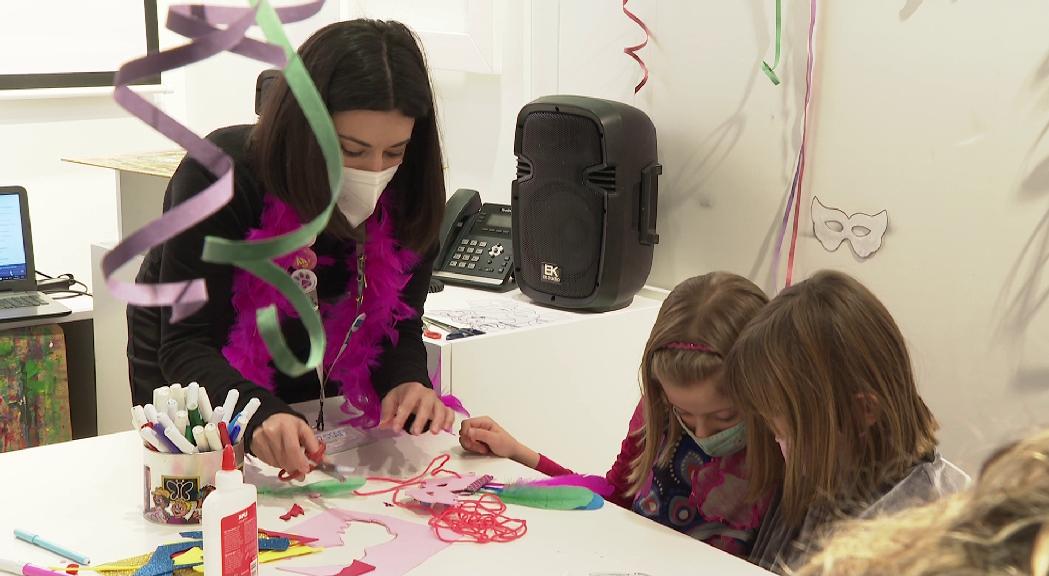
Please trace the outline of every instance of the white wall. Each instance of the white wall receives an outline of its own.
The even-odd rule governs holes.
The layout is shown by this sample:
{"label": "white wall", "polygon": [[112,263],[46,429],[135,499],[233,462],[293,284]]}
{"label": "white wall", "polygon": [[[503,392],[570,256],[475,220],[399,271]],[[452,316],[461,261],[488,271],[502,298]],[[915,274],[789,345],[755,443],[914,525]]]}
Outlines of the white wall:
{"label": "white wall", "polygon": [[[112,170],[62,162],[61,158],[87,158],[170,149],[177,147],[112,101],[111,91],[86,90],[95,94],[74,96],[58,91],[31,99],[7,99],[0,93],[0,185],[18,184],[28,188],[38,269],[53,274],[71,272],[79,279],[91,285],[90,243],[115,240],[117,236],[115,176]],[[163,91],[148,96],[163,109],[202,135],[220,126],[253,121],[255,77],[266,66],[236,55],[224,54],[165,75]],[[339,19],[340,4],[331,0],[318,15],[305,22],[287,27],[291,41],[298,44],[317,28]],[[178,2],[161,0],[159,11],[161,26],[160,41],[162,49],[186,42],[183,38],[163,28],[167,7]],[[227,0],[221,3],[236,5],[246,3]],[[274,4],[293,4],[297,2],[284,0]]]}
{"label": "white wall", "polygon": [[[894,313],[909,340],[925,396],[942,422],[944,452],[972,469],[996,443],[1044,422],[1049,403],[1049,318],[1045,309],[1049,280],[1043,274],[1049,255],[1049,177],[1049,50],[1034,24],[1049,18],[1049,5],[1031,0],[1010,3],[865,0],[847,3],[823,1],[817,49],[819,58],[798,264],[800,277],[824,267],[843,269],[870,285]],[[449,188],[474,187],[489,201],[508,202],[513,169],[513,121],[522,104],[541,94],[562,92],[618,99],[646,109],[656,123],[665,172],[661,183],[660,234],[651,282],[666,288],[688,276],[720,268],[746,274],[771,291],[768,275],[771,232],[782,210],[798,143],[808,4],[802,0],[785,0],[783,86],[773,87],[759,71],[761,58],[772,57],[772,0],[634,0],[628,5],[649,22],[655,38],[642,53],[652,71],[651,81],[636,98],[631,92],[640,71],[621,49],[640,40],[641,32],[622,14],[619,2],[591,0],[493,2],[497,69],[483,74],[443,68],[434,72],[447,155]],[[23,183],[31,190],[40,266],[47,271],[70,270],[87,278],[87,244],[113,234],[112,177],[103,171],[63,165],[58,157],[167,148],[168,144],[104,98],[1,103],[0,180]],[[254,77],[261,67],[235,56],[223,56],[166,79],[174,91],[161,97],[165,107],[201,132],[250,119]],[[812,236],[807,207],[812,195],[849,212],[888,210],[890,225],[882,250],[867,261],[858,261],[845,247],[827,254]],[[321,19],[352,13],[355,2],[344,0]],[[449,10],[465,11],[479,0],[448,2]],[[433,20],[433,27],[458,27],[458,19]]]}
{"label": "white wall", "polygon": [[[908,337],[924,396],[941,421],[944,452],[972,470],[996,444],[1049,421],[1049,317],[1044,306],[1049,293],[1049,278],[1044,273],[1049,254],[1049,142],[1042,141],[1049,121],[1049,49],[1033,23],[1049,18],[1049,4],[1029,1],[1008,4],[870,0],[861,2],[822,2],[817,46],[818,68],[798,259],[799,277],[822,268],[839,268],[862,279],[885,301]],[[702,0],[629,3],[653,28],[653,42],[643,53],[653,73],[650,82],[635,99],[631,91],[640,73],[621,48],[638,41],[641,33],[623,15],[617,2],[560,2],[559,91],[623,100],[648,111],[658,127],[663,173],[659,229],[662,237],[650,281],[666,288],[691,275],[721,268],[745,274],[772,291],[768,278],[771,230],[781,214],[799,138],[808,2],[785,1],[783,86],[773,87],[759,71],[761,59],[772,57],[773,1],[727,2]],[[828,254],[813,237],[807,209],[813,195],[848,212],[888,210],[890,225],[882,250],[865,262],[853,257],[847,246]]]}

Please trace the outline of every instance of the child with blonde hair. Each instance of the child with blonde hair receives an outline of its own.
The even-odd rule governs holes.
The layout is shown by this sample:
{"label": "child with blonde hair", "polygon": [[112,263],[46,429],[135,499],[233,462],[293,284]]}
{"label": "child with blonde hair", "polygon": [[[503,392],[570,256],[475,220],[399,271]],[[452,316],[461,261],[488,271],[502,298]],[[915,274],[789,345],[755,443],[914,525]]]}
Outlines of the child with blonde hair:
{"label": "child with blonde hair", "polygon": [[[731,273],[713,273],[685,280],[672,291],[662,305],[650,335],[641,364],[642,398],[635,410],[619,455],[606,477],[612,488],[609,500],[667,526],[735,554],[746,555],[765,510],[766,501],[746,501],[747,484],[744,467],[746,434],[743,416],[722,388],[723,360],[746,323],[768,302],[765,294],[749,280]],[[464,420],[459,441],[468,451],[507,457],[552,476],[572,473],[545,456],[521,444],[489,417]]]}
{"label": "child with blonde hair", "polygon": [[851,522],[838,527],[834,535],[821,546],[822,551],[798,572],[798,576],[889,574],[896,576],[977,576],[1049,575],[1049,430],[1044,430],[1028,438],[1005,448],[987,462],[981,475],[972,489],[938,502],[874,520]]}

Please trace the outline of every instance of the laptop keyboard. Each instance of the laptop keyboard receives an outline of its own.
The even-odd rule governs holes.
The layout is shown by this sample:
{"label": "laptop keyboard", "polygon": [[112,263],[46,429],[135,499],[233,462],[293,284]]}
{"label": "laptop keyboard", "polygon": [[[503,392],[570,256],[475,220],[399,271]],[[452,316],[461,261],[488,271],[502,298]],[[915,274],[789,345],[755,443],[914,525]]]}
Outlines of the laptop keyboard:
{"label": "laptop keyboard", "polygon": [[4,297],[0,297],[0,309],[6,309],[32,307],[48,305],[47,301],[35,293],[27,293],[14,296]]}

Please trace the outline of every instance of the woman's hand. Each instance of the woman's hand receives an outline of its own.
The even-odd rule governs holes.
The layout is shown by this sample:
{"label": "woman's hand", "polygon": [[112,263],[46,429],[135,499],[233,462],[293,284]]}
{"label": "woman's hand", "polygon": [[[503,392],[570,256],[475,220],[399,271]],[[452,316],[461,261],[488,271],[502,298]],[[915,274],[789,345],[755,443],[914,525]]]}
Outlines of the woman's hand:
{"label": "woman's hand", "polygon": [[311,463],[306,456],[307,452],[314,453],[321,447],[314,432],[304,420],[296,415],[287,413],[276,413],[267,418],[253,431],[251,447],[254,454],[268,464],[285,470],[289,476],[301,479],[311,470]]}
{"label": "woman's hand", "polygon": [[462,421],[459,437],[461,446],[468,451],[480,454],[489,454],[509,458],[532,468],[538,467],[539,459],[538,454],[518,441],[496,422],[488,417],[478,417]]}
{"label": "woman's hand", "polygon": [[450,432],[454,423],[455,414],[451,409],[444,405],[436,392],[418,382],[408,382],[399,385],[390,391],[383,399],[381,406],[381,418],[378,425],[379,429],[401,430],[409,417],[414,414],[414,422],[409,432],[414,435],[422,434],[427,422],[430,421],[430,433],[437,434],[444,430]]}

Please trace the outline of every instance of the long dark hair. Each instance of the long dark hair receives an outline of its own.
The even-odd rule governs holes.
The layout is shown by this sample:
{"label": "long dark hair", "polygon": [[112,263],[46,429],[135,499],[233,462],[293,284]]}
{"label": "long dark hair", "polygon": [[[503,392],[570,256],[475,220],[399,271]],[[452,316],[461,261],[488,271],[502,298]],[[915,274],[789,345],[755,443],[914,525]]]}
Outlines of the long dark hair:
{"label": "long dark hair", "polygon": [[[401,22],[359,19],[331,24],[314,33],[300,48],[299,54],[330,113],[354,110],[398,111],[416,120],[401,166],[391,184],[398,195],[395,205],[398,236],[403,246],[422,253],[436,242],[446,198],[442,159],[433,94],[424,57],[414,34]],[[293,207],[302,219],[312,219],[322,211],[330,199],[330,190],[322,153],[299,105],[282,75],[274,80],[261,106],[260,118],[252,133],[252,157],[264,188]],[[342,214],[335,210],[326,230],[342,238],[351,237],[352,227]]]}

